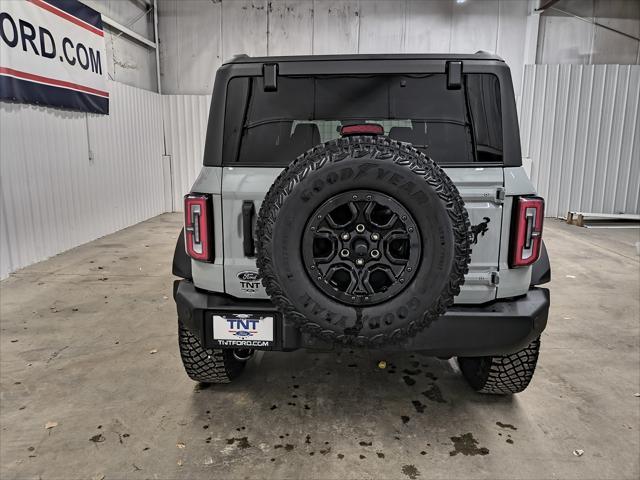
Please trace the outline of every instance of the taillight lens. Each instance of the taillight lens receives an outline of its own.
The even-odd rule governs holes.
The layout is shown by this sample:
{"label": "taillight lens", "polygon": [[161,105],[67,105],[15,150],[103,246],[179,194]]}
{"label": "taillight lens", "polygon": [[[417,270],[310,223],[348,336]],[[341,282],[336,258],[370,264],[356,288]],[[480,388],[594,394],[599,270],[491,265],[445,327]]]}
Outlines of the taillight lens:
{"label": "taillight lens", "polygon": [[202,261],[210,261],[213,257],[211,222],[211,204],[209,195],[188,194],[184,198],[184,202],[185,220],[184,224],[185,238],[185,245],[187,254],[194,259]]}
{"label": "taillight lens", "polygon": [[511,267],[517,267],[532,265],[538,258],[540,253],[544,211],[544,202],[542,198],[536,197],[519,197],[514,205],[515,211],[513,237],[511,255]]}

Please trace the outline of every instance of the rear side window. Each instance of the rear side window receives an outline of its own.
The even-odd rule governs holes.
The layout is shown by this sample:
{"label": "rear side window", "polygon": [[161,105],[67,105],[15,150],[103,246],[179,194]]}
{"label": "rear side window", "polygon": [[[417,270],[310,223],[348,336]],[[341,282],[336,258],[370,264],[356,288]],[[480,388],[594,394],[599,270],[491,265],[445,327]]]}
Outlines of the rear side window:
{"label": "rear side window", "polygon": [[441,164],[464,164],[476,162],[502,163],[502,132],[499,81],[491,74],[466,74],[463,88],[459,90],[447,90],[445,74],[421,75],[279,77],[277,92],[264,92],[262,77],[233,78],[228,85],[225,118],[223,165],[285,166],[298,156],[319,143],[338,138],[341,126],[353,123],[379,123],[390,138],[410,143]]}

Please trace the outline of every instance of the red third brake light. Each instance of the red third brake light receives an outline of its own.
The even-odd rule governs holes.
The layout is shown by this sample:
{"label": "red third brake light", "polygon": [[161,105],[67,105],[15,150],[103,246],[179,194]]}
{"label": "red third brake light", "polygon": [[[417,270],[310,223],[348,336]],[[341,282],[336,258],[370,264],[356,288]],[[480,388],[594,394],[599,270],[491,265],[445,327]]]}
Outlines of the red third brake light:
{"label": "red third brake light", "polygon": [[341,127],[340,132],[341,136],[358,135],[384,135],[384,128],[380,124],[370,123],[360,124],[346,125]]}
{"label": "red third brake light", "polygon": [[514,222],[515,222],[512,240],[511,259],[511,267],[529,266],[538,259],[540,252],[544,210],[544,202],[542,198],[536,197],[519,197],[514,204],[515,213]]}
{"label": "red third brake light", "polygon": [[194,259],[202,261],[211,261],[213,250],[211,246],[212,237],[210,229],[210,204],[209,195],[189,194],[184,197],[185,223],[184,221],[185,245],[187,254]]}

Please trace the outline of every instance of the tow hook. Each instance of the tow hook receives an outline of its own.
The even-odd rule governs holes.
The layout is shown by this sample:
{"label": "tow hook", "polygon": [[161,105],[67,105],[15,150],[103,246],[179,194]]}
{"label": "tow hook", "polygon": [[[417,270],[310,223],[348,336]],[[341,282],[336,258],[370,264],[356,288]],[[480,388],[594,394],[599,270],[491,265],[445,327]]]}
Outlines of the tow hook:
{"label": "tow hook", "polygon": [[236,360],[244,362],[248,361],[253,355],[255,350],[251,349],[234,349],[233,351],[233,355]]}

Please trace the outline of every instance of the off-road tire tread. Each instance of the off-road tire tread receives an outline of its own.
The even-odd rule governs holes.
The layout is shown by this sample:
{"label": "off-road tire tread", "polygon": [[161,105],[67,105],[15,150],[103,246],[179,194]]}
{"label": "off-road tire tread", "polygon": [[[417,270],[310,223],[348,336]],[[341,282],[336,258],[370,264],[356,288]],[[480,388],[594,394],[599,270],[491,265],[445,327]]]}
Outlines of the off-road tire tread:
{"label": "off-road tire tread", "polygon": [[525,390],[529,384],[534,374],[539,354],[540,344],[540,338],[537,338],[523,349],[513,354],[498,356],[482,357],[481,361],[477,358],[470,359],[462,358],[458,359],[463,374],[477,391],[481,393],[504,395],[519,393]]}
{"label": "off-road tire tread", "polygon": [[[362,347],[377,346],[395,343],[414,336],[440,317],[453,303],[455,296],[459,294],[470,261],[471,245],[470,221],[462,199],[455,185],[442,169],[431,159],[408,143],[396,141],[382,136],[352,136],[329,141],[315,147],[295,159],[275,180],[264,199],[258,216],[256,236],[257,240],[257,263],[266,292],[282,314],[296,323],[303,332],[308,332],[331,342],[345,344],[354,344]],[[285,200],[292,191],[308,174],[329,164],[338,162],[349,156],[361,158],[368,153],[405,167],[427,182],[435,191],[445,206],[453,228],[455,254],[449,281],[439,298],[422,317],[383,335],[377,333],[375,342],[364,336],[354,337],[329,330],[303,316],[288,299],[280,287],[274,271],[270,245],[276,219]]]}
{"label": "off-road tire tread", "polygon": [[187,374],[192,380],[203,383],[210,383],[219,384],[230,383],[233,379],[239,375],[244,367],[244,363],[234,358],[232,350],[212,349],[207,349],[203,347],[198,339],[187,329],[183,326],[179,324],[179,349],[183,365]]}

